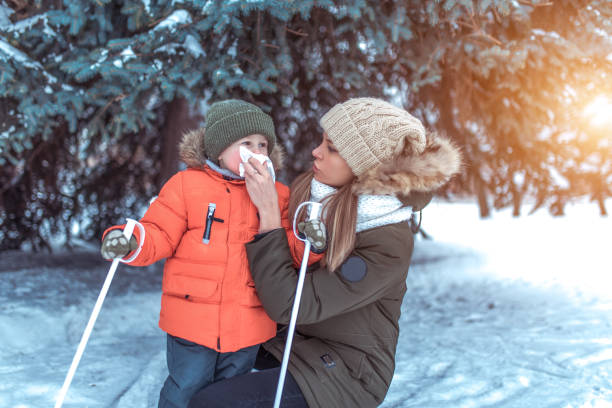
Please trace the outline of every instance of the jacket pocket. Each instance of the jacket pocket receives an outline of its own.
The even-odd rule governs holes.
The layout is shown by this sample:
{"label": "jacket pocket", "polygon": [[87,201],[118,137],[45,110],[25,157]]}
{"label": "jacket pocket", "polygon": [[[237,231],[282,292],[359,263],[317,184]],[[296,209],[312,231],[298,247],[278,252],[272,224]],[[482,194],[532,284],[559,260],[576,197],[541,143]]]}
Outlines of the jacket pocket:
{"label": "jacket pocket", "polygon": [[357,376],[355,378],[359,380],[364,390],[373,396],[380,403],[382,402],[387,392],[388,387],[380,376],[376,375],[366,355],[364,353],[360,360],[358,368],[355,372]]}
{"label": "jacket pocket", "polygon": [[372,369],[368,361],[365,353],[355,349],[347,350],[338,350],[350,376],[360,381],[365,384],[369,384],[372,374]]}
{"label": "jacket pocket", "polygon": [[167,277],[163,283],[163,292],[170,295],[176,295],[187,298],[202,299],[209,301],[220,301],[220,294],[218,282],[202,278],[176,274]]}
{"label": "jacket pocket", "polygon": [[[325,368],[324,362],[321,360],[321,356],[330,353],[329,348],[324,345],[319,339],[313,338],[305,338],[296,332],[294,338],[294,342],[291,354],[299,357],[298,358],[292,357],[296,368],[300,371],[302,376],[309,380],[308,381],[314,380],[325,384],[329,379],[330,374],[325,371],[331,370],[337,371],[337,367]],[[281,350],[281,358],[282,356],[282,348]],[[335,359],[335,355],[331,359]]]}
{"label": "jacket pocket", "polygon": [[351,351],[343,357],[345,364],[351,376],[356,379],[363,379],[365,360],[365,354],[361,352]]}

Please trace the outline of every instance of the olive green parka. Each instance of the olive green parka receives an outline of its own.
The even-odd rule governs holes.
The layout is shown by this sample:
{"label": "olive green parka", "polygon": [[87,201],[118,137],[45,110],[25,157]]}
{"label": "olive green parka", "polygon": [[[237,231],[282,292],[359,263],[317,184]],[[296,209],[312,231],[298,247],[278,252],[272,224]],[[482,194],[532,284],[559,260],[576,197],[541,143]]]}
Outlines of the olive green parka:
{"label": "olive green parka", "polygon": [[[310,408],[375,407],[383,402],[393,377],[401,307],[406,290],[406,279],[414,245],[412,230],[407,221],[376,227],[357,233],[355,248],[344,263],[333,273],[323,267],[314,268],[306,275],[288,369],[295,378]],[[395,163],[378,167],[360,177],[355,186],[356,194],[394,194],[417,212],[431,200],[431,192],[446,182],[460,168],[460,155],[457,149],[446,140],[430,134],[427,149],[419,156],[399,156]],[[289,324],[298,276],[293,265],[286,234],[281,228],[262,235],[246,245],[248,259],[258,295],[266,311],[273,320],[283,324]],[[265,348],[281,362],[285,343],[284,339],[278,336],[263,344]]]}

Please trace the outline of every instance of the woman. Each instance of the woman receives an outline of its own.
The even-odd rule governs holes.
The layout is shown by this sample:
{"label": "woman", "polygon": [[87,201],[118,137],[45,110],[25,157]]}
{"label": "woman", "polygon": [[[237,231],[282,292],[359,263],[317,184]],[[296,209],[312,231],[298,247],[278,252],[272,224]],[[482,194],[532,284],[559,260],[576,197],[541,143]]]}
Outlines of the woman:
{"label": "woman", "polygon": [[[376,407],[384,400],[393,376],[401,306],[406,289],[405,283],[413,248],[413,237],[408,221],[413,211],[419,211],[429,202],[432,192],[447,182],[460,168],[460,153],[451,143],[425,131],[421,122],[404,110],[378,99],[356,98],[335,106],[319,121],[324,131],[322,143],[313,151],[313,170],[298,177],[291,187],[290,213],[294,213],[298,204],[307,200],[324,202],[323,221],[328,233],[328,249],[319,266],[306,276],[281,407]],[[282,228],[274,187],[264,167],[251,160],[246,166],[247,189],[260,214],[260,234],[246,246],[251,271],[260,300],[271,319],[283,324],[289,323],[297,280],[285,234]],[[279,367],[246,374],[213,384],[195,395],[189,407],[271,407],[274,400]],[[280,362],[286,340],[278,336],[264,344],[264,349]]]}

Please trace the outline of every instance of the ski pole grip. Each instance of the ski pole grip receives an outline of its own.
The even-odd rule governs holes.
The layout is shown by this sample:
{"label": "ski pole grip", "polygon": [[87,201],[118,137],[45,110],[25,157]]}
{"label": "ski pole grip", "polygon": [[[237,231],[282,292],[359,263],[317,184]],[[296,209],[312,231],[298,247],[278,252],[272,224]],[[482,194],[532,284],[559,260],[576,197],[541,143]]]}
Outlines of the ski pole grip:
{"label": "ski pole grip", "polygon": [[127,221],[126,226],[123,231],[124,236],[129,240],[133,234],[134,229],[136,225],[137,221],[133,219],[128,218],[126,219]]}
{"label": "ski pole grip", "polygon": [[321,203],[315,202],[310,202],[310,208],[308,220],[314,220],[319,218],[321,210]]}
{"label": "ski pole grip", "polygon": [[300,204],[297,208],[294,215],[293,222],[293,232],[297,239],[302,240],[300,241],[306,242],[306,239],[300,237],[298,233],[296,228],[297,218],[301,208],[306,205],[310,205],[310,209],[308,213],[308,221],[314,220],[319,218],[322,206],[321,203],[309,201],[307,201]]}
{"label": "ski pole grip", "polygon": [[128,218],[126,219],[127,223],[123,231],[124,236],[126,237],[129,242],[133,234],[134,228],[138,226],[140,233],[140,240],[139,247],[135,251],[133,255],[127,260],[119,259],[120,262],[125,263],[129,263],[135,259],[140,254],[144,240],[145,236],[145,231],[143,226],[137,221],[133,219]]}

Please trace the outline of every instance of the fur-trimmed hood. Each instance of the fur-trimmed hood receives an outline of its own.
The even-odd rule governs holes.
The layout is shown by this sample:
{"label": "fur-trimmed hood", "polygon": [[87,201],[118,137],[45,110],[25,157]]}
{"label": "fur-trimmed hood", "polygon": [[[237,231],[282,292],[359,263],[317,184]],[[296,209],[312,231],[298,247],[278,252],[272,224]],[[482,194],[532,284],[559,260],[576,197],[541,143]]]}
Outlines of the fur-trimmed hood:
{"label": "fur-trimmed hood", "polygon": [[[199,168],[205,165],[207,158],[205,150],[204,137],[205,132],[204,127],[185,133],[179,145],[179,158],[190,168]],[[276,172],[280,171],[282,169],[284,160],[284,152],[280,145],[276,142],[269,156]],[[217,158],[208,158],[216,162]]]}
{"label": "fur-trimmed hood", "polygon": [[451,177],[461,171],[462,160],[460,151],[452,142],[433,133],[428,133],[426,146],[422,153],[415,153],[409,143],[402,147],[400,152],[393,160],[379,165],[365,172],[358,177],[353,187],[354,192],[358,194],[372,194],[395,195],[399,197],[406,197],[417,192],[431,192],[439,188],[449,181]]}

